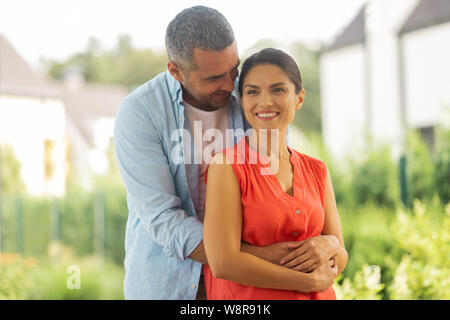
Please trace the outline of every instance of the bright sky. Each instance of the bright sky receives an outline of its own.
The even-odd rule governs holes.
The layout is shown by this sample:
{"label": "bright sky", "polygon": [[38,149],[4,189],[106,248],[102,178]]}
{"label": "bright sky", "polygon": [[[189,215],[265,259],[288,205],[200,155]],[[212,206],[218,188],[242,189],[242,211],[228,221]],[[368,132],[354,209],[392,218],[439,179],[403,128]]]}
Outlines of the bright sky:
{"label": "bright sky", "polygon": [[166,28],[171,19],[184,8],[200,4],[212,7],[223,13],[233,27],[240,52],[251,46],[259,39],[270,38],[282,43],[297,40],[313,43],[319,41],[329,41],[347,25],[366,0],[239,0],[206,0],[202,1],[184,0],[159,1],[151,0],[0,0],[0,33],[7,38],[21,55],[33,66],[38,67],[40,57],[62,59],[84,49],[90,36],[96,37],[107,48],[111,48],[115,43],[119,34],[131,34],[134,45],[140,48],[164,48],[164,37]]}

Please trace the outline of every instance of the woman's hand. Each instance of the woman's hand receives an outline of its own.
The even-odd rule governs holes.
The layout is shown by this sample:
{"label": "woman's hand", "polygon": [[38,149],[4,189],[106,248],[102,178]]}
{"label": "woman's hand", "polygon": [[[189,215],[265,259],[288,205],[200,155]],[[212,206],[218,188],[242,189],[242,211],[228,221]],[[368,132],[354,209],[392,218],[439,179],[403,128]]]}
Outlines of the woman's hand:
{"label": "woman's hand", "polygon": [[333,259],[331,259],[320,265],[311,273],[310,284],[310,292],[322,292],[324,291],[333,285],[334,281],[338,274],[338,269],[336,264],[335,264]]}
{"label": "woman's hand", "polygon": [[337,254],[340,244],[336,237],[331,235],[323,235],[315,237],[309,238],[301,242],[300,243],[299,247],[293,250],[280,260],[280,265],[294,270],[307,273],[312,271],[331,259]]}
{"label": "woman's hand", "polygon": [[267,246],[261,247],[257,247],[259,252],[254,252],[254,256],[255,255],[265,260],[275,264],[279,265],[281,260],[295,249],[297,249],[301,244],[301,242],[279,242]]}

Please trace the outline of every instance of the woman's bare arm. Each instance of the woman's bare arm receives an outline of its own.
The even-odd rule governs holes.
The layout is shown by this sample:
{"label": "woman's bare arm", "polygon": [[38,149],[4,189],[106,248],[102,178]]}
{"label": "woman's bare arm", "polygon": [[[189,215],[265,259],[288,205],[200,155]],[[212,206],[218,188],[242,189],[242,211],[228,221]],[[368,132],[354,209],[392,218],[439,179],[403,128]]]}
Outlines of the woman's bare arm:
{"label": "woman's bare arm", "polygon": [[347,263],[348,257],[347,251],[346,251],[343,237],[341,224],[337,208],[334,191],[329,171],[327,170],[326,186],[325,209],[325,221],[324,226],[322,231],[322,235],[330,235],[336,237],[338,242],[338,246],[336,246],[336,254],[335,261],[338,267],[338,275],[345,269]]}
{"label": "woman's bare arm", "polygon": [[204,245],[209,265],[215,277],[229,280],[252,286],[277,289],[294,290],[302,292],[309,292],[329,288],[329,276],[325,272],[333,273],[332,269],[323,272],[323,277],[314,277],[310,274],[302,273],[276,265],[252,255],[241,251],[242,215],[242,209],[240,188],[231,165],[227,163],[227,159],[222,152],[214,156],[208,169],[204,227]]}

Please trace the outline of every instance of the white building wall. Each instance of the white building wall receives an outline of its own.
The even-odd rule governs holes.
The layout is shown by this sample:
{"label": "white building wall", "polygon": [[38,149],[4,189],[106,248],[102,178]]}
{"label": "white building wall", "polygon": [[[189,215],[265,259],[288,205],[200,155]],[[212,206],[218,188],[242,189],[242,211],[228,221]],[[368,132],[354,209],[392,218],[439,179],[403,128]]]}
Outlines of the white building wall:
{"label": "white building wall", "polygon": [[417,4],[418,0],[372,0],[368,2],[366,14],[366,41],[367,53],[369,58],[370,96],[370,127],[372,135],[378,143],[383,142],[390,145],[394,156],[398,157],[401,151],[403,130],[401,116],[401,101],[399,53],[398,42],[398,32],[403,24]]}
{"label": "white building wall", "polygon": [[114,117],[101,117],[96,120],[93,125],[94,129],[94,148],[90,151],[89,156],[89,164],[91,169],[94,173],[98,175],[102,175],[108,172],[109,168],[109,164],[106,152],[110,146],[111,139],[113,138],[113,135],[115,119]]}
{"label": "white building wall", "polygon": [[338,157],[353,153],[365,143],[363,132],[366,124],[365,111],[365,87],[364,48],[362,44],[328,52],[321,55],[320,62],[320,77],[322,109],[322,124],[324,141],[326,146],[331,153]]}
{"label": "white building wall", "polygon": [[[65,130],[65,112],[63,104],[59,100],[53,99],[43,99],[2,95],[0,98],[0,142],[11,145],[17,157],[21,164],[21,172],[22,178],[27,187],[30,194],[35,195],[47,195],[62,196],[65,192],[65,178],[66,174],[65,155],[66,152],[64,136]],[[44,151],[44,140],[50,140],[55,142],[54,148],[51,157],[54,164],[54,173],[51,179],[45,180]]]}
{"label": "white building wall", "polygon": [[71,173],[76,182],[80,184],[85,190],[92,190],[94,182],[93,181],[91,172],[89,167],[88,156],[90,152],[90,147],[80,132],[79,128],[75,125],[71,119],[66,114],[66,134],[71,150],[70,158],[72,169]]}
{"label": "white building wall", "polygon": [[[334,156],[341,156],[345,154],[356,155],[363,149],[367,141],[365,133],[371,134],[376,144],[387,143],[392,147],[394,157],[399,157],[401,149],[403,134],[401,111],[401,94],[398,32],[417,5],[419,0],[368,0],[365,15],[365,45],[355,45],[327,52],[322,55],[320,60],[321,74],[322,122],[325,143]],[[435,57],[433,61],[438,65],[440,60],[446,60],[444,67],[448,65],[450,59],[442,57],[450,56],[445,48],[442,53]],[[443,36],[432,43],[445,41],[449,43],[448,39]],[[405,50],[417,51],[410,42]],[[406,74],[407,79],[412,77],[419,78],[417,74]],[[406,95],[410,96],[410,91],[418,85],[411,85]],[[421,49],[421,55],[428,49]],[[410,60],[418,59],[416,54]],[[438,76],[433,79],[443,79]],[[345,106],[340,102],[345,100]],[[425,43],[415,45],[420,46]]]}
{"label": "white building wall", "polygon": [[405,34],[402,38],[402,44],[404,49],[405,83],[407,118],[407,123],[412,127],[418,127],[433,126],[437,124],[449,125],[448,110],[450,107],[450,22]]}

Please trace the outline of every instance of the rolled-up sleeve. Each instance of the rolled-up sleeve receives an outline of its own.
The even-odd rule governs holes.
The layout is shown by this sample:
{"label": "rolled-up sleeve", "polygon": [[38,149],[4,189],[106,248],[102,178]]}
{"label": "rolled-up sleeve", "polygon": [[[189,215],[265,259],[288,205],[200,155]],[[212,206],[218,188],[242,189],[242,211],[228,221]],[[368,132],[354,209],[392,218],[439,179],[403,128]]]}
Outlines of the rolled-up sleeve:
{"label": "rolled-up sleeve", "polygon": [[120,172],[126,189],[128,193],[129,209],[135,211],[145,228],[154,240],[163,247],[164,252],[167,256],[185,260],[202,241],[202,232],[203,226],[197,217],[188,216],[186,212],[181,208],[181,201],[175,191],[174,180],[171,173],[169,160],[165,154],[161,138],[150,116],[145,112],[145,108],[140,101],[127,97],[121,105],[117,114],[114,131],[114,143],[116,156]]}

